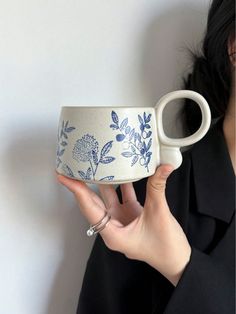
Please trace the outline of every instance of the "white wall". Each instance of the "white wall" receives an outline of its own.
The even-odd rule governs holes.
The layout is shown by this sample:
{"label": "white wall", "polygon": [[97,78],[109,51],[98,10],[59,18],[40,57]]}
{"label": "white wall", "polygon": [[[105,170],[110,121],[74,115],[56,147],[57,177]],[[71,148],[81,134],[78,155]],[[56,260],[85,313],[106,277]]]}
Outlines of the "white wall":
{"label": "white wall", "polygon": [[0,196],[0,314],[71,314],[75,313],[86,262],[93,243],[85,234],[88,224],[81,214],[71,193],[56,182],[54,173],[57,125],[61,105],[122,105],[153,106],[162,95],[180,87],[181,78],[189,61],[184,46],[194,47],[200,40],[205,24],[209,0],[171,0],[142,0],[110,1],[100,0],[20,0],[0,1]]}

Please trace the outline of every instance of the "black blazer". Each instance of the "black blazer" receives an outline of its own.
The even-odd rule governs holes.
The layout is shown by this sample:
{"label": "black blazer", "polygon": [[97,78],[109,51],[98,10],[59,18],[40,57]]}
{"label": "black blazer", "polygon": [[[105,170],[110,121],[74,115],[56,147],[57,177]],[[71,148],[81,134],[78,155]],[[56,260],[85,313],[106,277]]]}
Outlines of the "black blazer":
{"label": "black blazer", "polygon": [[[170,314],[234,314],[235,274],[235,175],[224,136],[222,126],[223,119],[219,119],[210,129],[203,139],[184,152],[182,165],[172,173],[168,179],[166,189],[166,196],[170,209],[182,227],[187,236],[192,249],[190,260],[178,284],[175,288],[162,274],[144,262],[128,259],[125,255],[107,248],[99,234],[96,238],[88,261],[79,298],[77,314],[157,314],[161,313]],[[133,183],[139,202],[144,205],[147,177],[139,181]],[[122,199],[119,186],[117,190],[120,199]]]}

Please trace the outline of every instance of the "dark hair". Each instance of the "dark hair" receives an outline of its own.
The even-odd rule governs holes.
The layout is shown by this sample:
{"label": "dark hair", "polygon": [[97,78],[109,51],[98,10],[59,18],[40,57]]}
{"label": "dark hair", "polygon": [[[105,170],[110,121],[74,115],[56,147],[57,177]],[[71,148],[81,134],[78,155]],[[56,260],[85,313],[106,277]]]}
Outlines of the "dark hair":
{"label": "dark hair", "polygon": [[[230,57],[228,55],[228,41],[230,37],[235,34],[235,7],[234,0],[213,0],[209,10],[206,30],[203,40],[200,54],[189,51],[193,61],[193,66],[192,73],[188,74],[187,78],[183,78],[184,84],[184,89],[192,90],[198,92],[203,95],[207,101],[211,109],[212,119],[216,118],[223,117],[226,111],[230,95],[232,82],[232,74]],[[188,130],[191,133],[195,132],[199,127],[201,122],[201,112],[198,106],[193,101],[186,99],[181,113],[184,119],[185,125]]]}

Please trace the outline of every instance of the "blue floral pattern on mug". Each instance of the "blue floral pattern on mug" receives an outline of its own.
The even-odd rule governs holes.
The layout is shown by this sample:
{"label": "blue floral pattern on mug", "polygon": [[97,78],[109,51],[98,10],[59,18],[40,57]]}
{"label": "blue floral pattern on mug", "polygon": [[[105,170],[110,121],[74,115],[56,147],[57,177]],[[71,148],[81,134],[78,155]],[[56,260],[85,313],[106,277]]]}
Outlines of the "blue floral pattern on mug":
{"label": "blue floral pattern on mug", "polygon": [[[69,144],[67,143],[68,137],[68,133],[69,133],[75,130],[76,128],[72,126],[69,127],[68,124],[69,124],[69,120],[66,121],[66,123],[63,119],[61,127],[58,129],[58,133],[57,137],[58,137],[57,145],[57,149],[56,156],[57,156],[56,161],[56,167],[58,168],[62,162],[61,158],[60,157],[64,154],[66,147]],[[72,171],[69,166],[64,163],[62,166],[63,171],[69,176],[71,177],[75,177]]]}
{"label": "blue floral pattern on mug", "polygon": [[[85,134],[81,138],[77,140],[74,146],[72,153],[72,157],[78,162],[88,162],[90,166],[89,166],[85,172],[80,170],[78,172],[81,178],[85,180],[89,180],[94,179],[95,181],[95,177],[99,164],[107,164],[113,162],[116,158],[111,156],[106,156],[112,148],[113,141],[112,140],[106,143],[101,150],[100,156],[98,156],[99,148],[99,144],[97,140],[93,136],[89,134]],[[112,181],[114,178],[113,174],[99,179],[99,181]]]}
{"label": "blue floral pattern on mug", "polygon": [[75,178],[75,177],[72,170],[71,169],[68,165],[64,163],[62,167],[63,170],[66,175],[70,177]]}
{"label": "blue floral pattern on mug", "polygon": [[151,159],[152,153],[150,150],[152,144],[152,140],[151,136],[153,131],[148,130],[151,128],[149,123],[151,119],[151,114],[146,115],[146,112],[143,113],[143,117],[138,114],[138,118],[140,125],[139,127],[140,131],[138,132],[128,124],[128,116],[119,123],[119,118],[116,112],[112,110],[111,114],[112,122],[109,127],[120,132],[116,136],[117,142],[122,142],[125,151],[120,154],[127,158],[132,158],[131,162],[131,166],[134,166],[139,160],[139,164],[147,169],[147,172],[149,172],[148,165]]}

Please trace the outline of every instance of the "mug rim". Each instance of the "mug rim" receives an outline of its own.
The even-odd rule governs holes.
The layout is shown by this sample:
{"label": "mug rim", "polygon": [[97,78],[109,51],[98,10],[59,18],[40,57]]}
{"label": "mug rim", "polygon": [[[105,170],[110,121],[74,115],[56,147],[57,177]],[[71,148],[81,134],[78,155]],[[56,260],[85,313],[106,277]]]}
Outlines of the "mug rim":
{"label": "mug rim", "polygon": [[100,108],[115,109],[121,108],[124,109],[155,109],[155,107],[145,106],[61,106],[61,108],[72,109],[81,109],[79,108],[86,109],[96,109]]}

